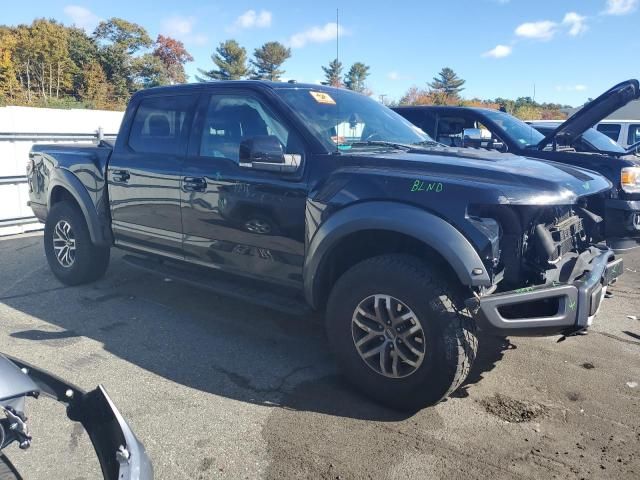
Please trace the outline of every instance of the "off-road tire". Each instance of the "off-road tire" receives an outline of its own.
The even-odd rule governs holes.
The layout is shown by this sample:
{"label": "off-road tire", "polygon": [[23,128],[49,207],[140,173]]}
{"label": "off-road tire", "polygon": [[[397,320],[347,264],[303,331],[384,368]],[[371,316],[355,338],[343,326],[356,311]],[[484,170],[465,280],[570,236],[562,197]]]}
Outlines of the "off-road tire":
{"label": "off-road tire", "polygon": [[[358,389],[379,402],[395,409],[415,411],[426,406],[438,403],[456,390],[465,380],[476,357],[477,343],[475,322],[464,306],[462,290],[457,280],[442,267],[432,266],[413,256],[398,254],[390,254],[367,259],[351,268],[340,277],[331,292],[327,308],[326,328],[329,342],[345,375]],[[402,378],[391,378],[373,370],[358,353],[352,333],[352,319],[355,310],[363,299],[377,294],[390,295],[401,301],[415,313],[424,331],[425,349],[424,359],[418,368],[410,375]]]}
{"label": "off-road tire", "polygon": [[[93,244],[90,235],[84,216],[77,206],[68,202],[61,202],[53,205],[48,214],[45,225],[44,236],[45,253],[50,267],[55,276],[63,283],[67,285],[78,285],[94,281],[102,277],[106,272],[110,258],[110,247],[99,247]],[[61,264],[56,255],[54,248],[54,230],[61,220],[71,226],[75,244],[75,257],[72,264],[66,267]]]}

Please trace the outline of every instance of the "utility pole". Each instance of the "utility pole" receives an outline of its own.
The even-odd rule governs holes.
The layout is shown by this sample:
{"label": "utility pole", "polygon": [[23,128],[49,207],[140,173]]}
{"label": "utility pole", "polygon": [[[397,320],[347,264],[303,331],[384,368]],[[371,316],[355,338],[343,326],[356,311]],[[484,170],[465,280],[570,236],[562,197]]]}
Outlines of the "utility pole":
{"label": "utility pole", "polygon": [[385,100],[385,99],[387,96],[387,94],[380,94],[379,97],[380,103],[383,103],[381,104],[386,105]]}

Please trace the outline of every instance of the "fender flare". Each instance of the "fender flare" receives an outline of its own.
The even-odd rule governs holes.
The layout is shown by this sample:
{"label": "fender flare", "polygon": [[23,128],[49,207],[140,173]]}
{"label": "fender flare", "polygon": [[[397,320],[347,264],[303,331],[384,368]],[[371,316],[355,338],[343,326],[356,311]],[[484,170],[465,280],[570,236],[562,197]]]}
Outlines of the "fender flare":
{"label": "fender flare", "polygon": [[61,187],[68,191],[76,201],[80,208],[86,221],[92,242],[98,246],[108,246],[109,244],[103,233],[97,210],[86,188],[78,178],[71,172],[65,169],[59,168],[55,168],[55,175],[52,179],[49,185],[48,202],[49,209],[52,205],[52,194],[56,187]]}
{"label": "fender flare", "polygon": [[[439,217],[422,209],[407,204],[379,201],[372,201],[347,207],[335,213],[323,223],[313,237],[308,248],[303,273],[305,297],[313,308],[319,308],[320,277],[324,266],[333,248],[339,244],[342,239],[355,232],[365,230],[383,230],[396,232],[415,238],[437,251],[452,268],[463,285],[472,286],[491,286],[491,280],[483,263],[475,248],[459,230]],[[472,274],[473,269],[481,269],[483,273],[479,275]]]}

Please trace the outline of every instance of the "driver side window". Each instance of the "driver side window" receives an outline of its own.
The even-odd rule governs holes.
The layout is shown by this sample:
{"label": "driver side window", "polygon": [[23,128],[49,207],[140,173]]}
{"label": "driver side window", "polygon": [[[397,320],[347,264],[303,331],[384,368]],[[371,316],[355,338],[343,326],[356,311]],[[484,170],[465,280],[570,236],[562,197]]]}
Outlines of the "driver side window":
{"label": "driver side window", "polygon": [[238,163],[240,144],[246,139],[263,136],[275,136],[283,146],[286,153],[301,153],[297,148],[300,142],[294,141],[294,137],[286,126],[281,122],[259,101],[253,97],[238,95],[211,95],[203,125],[200,143],[200,156],[228,159]]}

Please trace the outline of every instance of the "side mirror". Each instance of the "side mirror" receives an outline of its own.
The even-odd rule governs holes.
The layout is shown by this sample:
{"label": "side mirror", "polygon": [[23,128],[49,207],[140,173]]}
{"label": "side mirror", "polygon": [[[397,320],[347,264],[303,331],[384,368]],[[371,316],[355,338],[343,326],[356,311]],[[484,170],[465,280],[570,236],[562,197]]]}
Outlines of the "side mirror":
{"label": "side mirror", "polygon": [[473,147],[480,148],[483,138],[481,129],[475,128],[465,128],[462,133],[462,147]]}
{"label": "side mirror", "polygon": [[239,149],[239,166],[243,168],[251,168],[259,170],[278,172],[294,172],[299,169],[301,162],[301,155],[293,154],[285,154],[283,147],[278,138],[272,135],[262,135],[249,138],[241,142]]}

